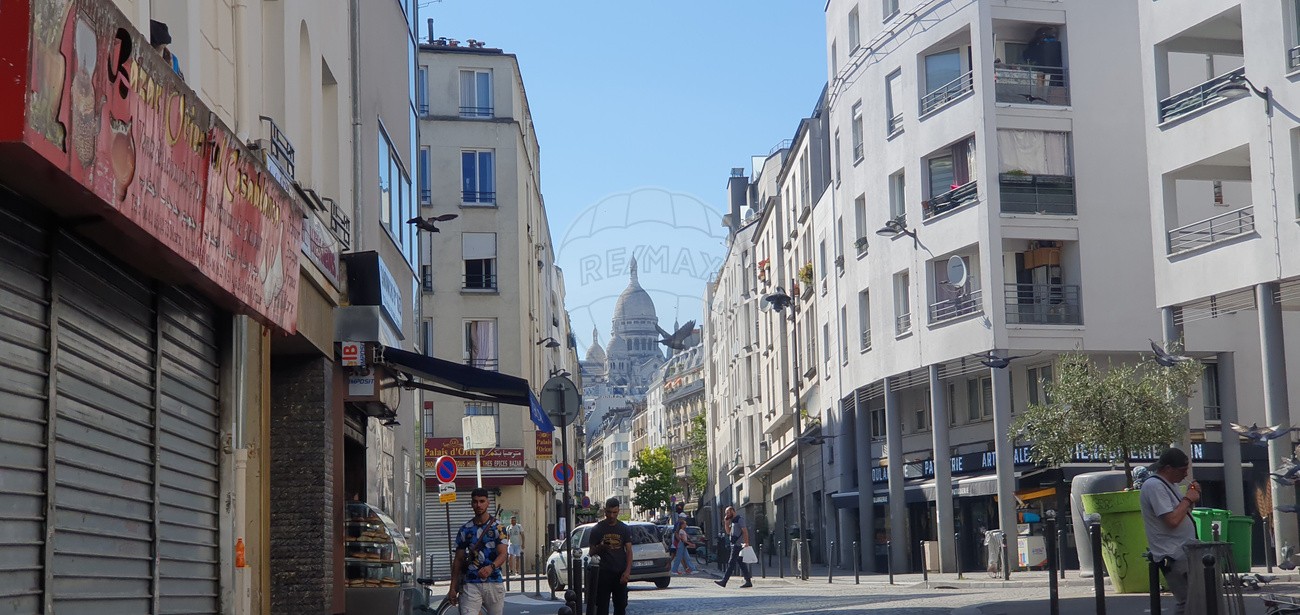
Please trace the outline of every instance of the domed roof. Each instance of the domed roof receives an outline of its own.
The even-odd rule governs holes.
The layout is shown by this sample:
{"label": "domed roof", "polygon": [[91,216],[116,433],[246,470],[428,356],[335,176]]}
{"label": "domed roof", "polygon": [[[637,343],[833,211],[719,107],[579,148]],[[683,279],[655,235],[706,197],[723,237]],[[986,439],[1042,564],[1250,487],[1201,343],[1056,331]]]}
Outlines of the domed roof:
{"label": "domed roof", "polygon": [[600,344],[598,340],[598,330],[593,326],[593,337],[591,345],[586,351],[585,360],[593,362],[602,363],[606,362],[606,352]]}
{"label": "domed roof", "polygon": [[617,299],[613,318],[615,322],[631,319],[649,319],[657,321],[656,311],[652,300],[648,293],[640,286],[638,278],[636,259],[632,258],[630,264],[630,277],[629,284]]}

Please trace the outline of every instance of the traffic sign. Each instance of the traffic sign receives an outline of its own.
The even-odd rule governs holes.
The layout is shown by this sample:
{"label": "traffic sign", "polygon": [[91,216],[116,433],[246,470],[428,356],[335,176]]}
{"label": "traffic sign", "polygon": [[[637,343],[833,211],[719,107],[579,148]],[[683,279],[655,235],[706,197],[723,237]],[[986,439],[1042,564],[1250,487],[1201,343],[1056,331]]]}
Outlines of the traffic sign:
{"label": "traffic sign", "polygon": [[443,455],[436,460],[435,467],[435,473],[440,482],[445,483],[450,483],[454,481],[457,475],[457,462],[452,456]]}
{"label": "traffic sign", "polygon": [[439,502],[446,504],[452,503],[456,501],[456,485],[453,483],[443,483],[439,485]]}
{"label": "traffic sign", "polygon": [[557,463],[553,468],[552,474],[557,483],[564,484],[572,480],[573,472],[572,466],[562,463]]}
{"label": "traffic sign", "polygon": [[558,424],[572,424],[577,418],[580,410],[581,400],[579,392],[572,380],[563,376],[553,376],[542,387],[540,402],[552,420]]}

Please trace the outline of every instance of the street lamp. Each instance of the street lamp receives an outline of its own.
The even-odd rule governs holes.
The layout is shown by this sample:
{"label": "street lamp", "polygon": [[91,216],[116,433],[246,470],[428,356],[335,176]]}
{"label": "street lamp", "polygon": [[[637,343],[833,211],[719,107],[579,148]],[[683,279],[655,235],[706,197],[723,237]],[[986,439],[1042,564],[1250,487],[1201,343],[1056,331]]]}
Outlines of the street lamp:
{"label": "street lamp", "polygon": [[804,538],[808,528],[806,513],[804,474],[802,455],[804,443],[803,438],[802,414],[800,410],[800,396],[802,385],[802,378],[799,372],[799,348],[797,322],[797,297],[786,294],[782,287],[777,286],[774,292],[764,297],[771,307],[784,317],[784,310],[791,305],[790,327],[792,331],[792,374],[794,382],[794,400],[795,441],[797,508],[799,523],[798,529],[799,533],[796,545],[799,557],[799,575],[802,580],[808,580],[808,552]]}

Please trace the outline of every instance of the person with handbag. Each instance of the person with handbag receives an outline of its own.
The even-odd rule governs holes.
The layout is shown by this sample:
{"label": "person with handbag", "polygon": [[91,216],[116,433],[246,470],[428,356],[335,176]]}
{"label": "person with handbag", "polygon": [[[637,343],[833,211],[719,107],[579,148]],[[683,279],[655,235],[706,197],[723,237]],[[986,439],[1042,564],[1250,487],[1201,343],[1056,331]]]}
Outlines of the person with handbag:
{"label": "person with handbag", "polygon": [[495,517],[489,514],[490,495],[485,488],[472,489],[470,500],[474,518],[462,525],[456,536],[456,550],[451,569],[451,579],[447,599],[450,604],[458,605],[461,613],[478,613],[484,608],[489,615],[502,615],[504,607],[504,580],[500,572],[508,556],[503,531]]}
{"label": "person with handbag", "polygon": [[671,568],[671,572],[677,574],[690,574],[694,573],[689,564],[689,548],[695,546],[689,541],[689,536],[686,530],[686,520],[679,518],[675,531],[673,540],[674,556],[673,562]]}
{"label": "person with handbag", "polygon": [[722,580],[714,583],[724,588],[738,566],[745,581],[740,588],[748,588],[753,586],[750,568],[742,556],[742,550],[749,549],[749,531],[744,517],[736,512],[735,507],[728,506],[725,510],[723,522],[725,532],[730,538],[730,556],[728,565]]}

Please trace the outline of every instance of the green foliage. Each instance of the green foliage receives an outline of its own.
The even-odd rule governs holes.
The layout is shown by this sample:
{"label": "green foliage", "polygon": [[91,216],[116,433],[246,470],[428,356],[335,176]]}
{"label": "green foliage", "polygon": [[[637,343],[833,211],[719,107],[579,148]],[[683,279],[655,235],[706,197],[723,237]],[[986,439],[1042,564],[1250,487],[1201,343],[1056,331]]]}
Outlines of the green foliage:
{"label": "green foliage", "polygon": [[687,471],[687,500],[691,498],[692,494],[698,494],[703,492],[707,484],[708,474],[707,443],[707,429],[705,417],[702,413],[690,419],[690,427],[687,437],[691,453]]}
{"label": "green foliage", "polygon": [[1055,370],[1056,380],[1045,385],[1047,405],[1033,405],[1016,419],[1012,432],[1033,444],[1031,456],[1036,462],[1054,466],[1070,463],[1080,448],[1096,454],[1108,456],[1113,463],[1122,463],[1131,483],[1130,458],[1134,452],[1150,448],[1160,448],[1180,440],[1187,427],[1188,411],[1184,401],[1199,381],[1202,365],[1196,361],[1186,361],[1168,369],[1148,360],[1135,364],[1109,364],[1104,371],[1084,354],[1068,354],[1061,357]]}
{"label": "green foliage", "polygon": [[632,504],[641,510],[651,510],[669,507],[670,497],[677,492],[677,482],[674,467],[666,447],[645,448],[638,453],[628,475],[630,479],[641,479],[634,489]]}

